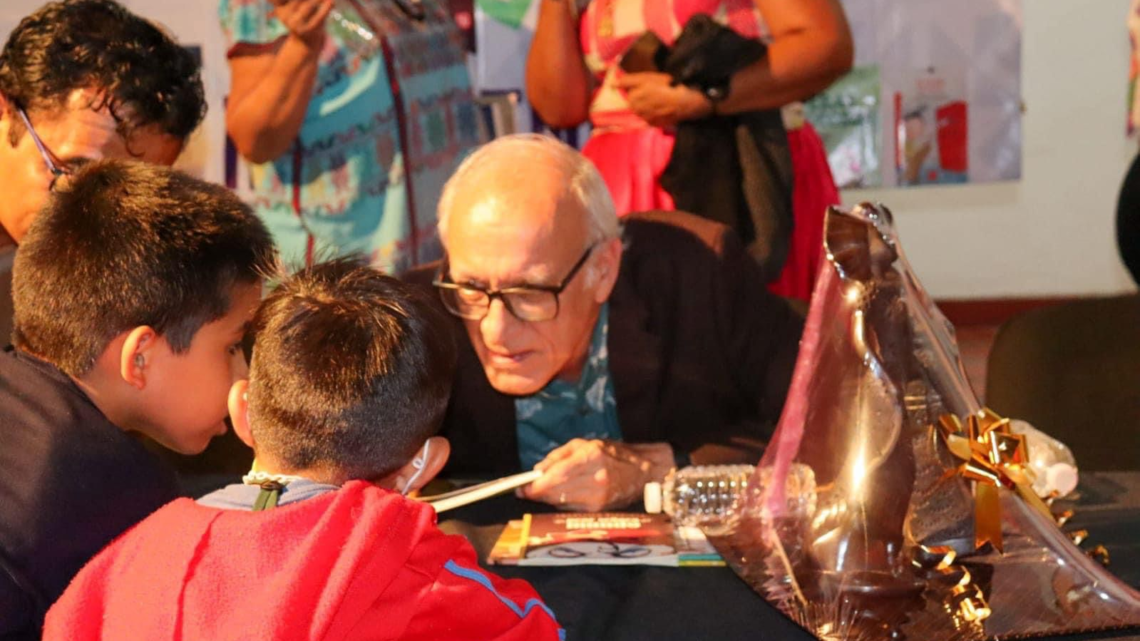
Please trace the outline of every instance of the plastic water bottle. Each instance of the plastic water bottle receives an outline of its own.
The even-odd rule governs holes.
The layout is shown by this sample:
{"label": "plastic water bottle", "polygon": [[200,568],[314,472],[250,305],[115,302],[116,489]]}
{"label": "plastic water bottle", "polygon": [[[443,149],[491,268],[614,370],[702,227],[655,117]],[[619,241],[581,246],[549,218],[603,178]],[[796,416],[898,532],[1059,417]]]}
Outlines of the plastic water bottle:
{"label": "plastic water bottle", "polygon": [[745,494],[755,469],[752,465],[711,465],[707,466],[692,466],[670,472],[662,483],[648,483],[645,487],[645,503],[647,512],[656,513],[663,511],[671,516],[676,525],[710,527],[729,524],[739,516],[745,499]]}
{"label": "plastic water bottle", "polygon": [[1075,460],[1069,448],[1062,442],[1037,429],[1027,422],[1015,419],[1011,421],[1010,428],[1015,434],[1024,435],[1029,456],[1029,466],[1034,476],[1033,489],[1038,496],[1045,498],[1052,496],[1063,497],[1071,493],[1078,485],[1078,471]]}
{"label": "plastic water bottle", "polygon": [[355,9],[345,6],[344,0],[337,0],[327,19],[326,27],[338,36],[345,46],[364,59],[372,58],[382,47],[380,40],[367,24],[358,19],[355,13]]}

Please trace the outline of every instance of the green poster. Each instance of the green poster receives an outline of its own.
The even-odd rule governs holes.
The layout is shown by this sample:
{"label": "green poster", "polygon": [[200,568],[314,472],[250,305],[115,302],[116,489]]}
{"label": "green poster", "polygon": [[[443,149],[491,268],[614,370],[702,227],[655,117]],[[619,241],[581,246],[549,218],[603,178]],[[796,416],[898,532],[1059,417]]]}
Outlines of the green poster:
{"label": "green poster", "polygon": [[826,90],[805,104],[805,114],[818,131],[827,150],[829,163],[836,183],[840,188],[881,186],[881,131],[879,119],[880,93],[879,67],[875,65],[857,66]]}
{"label": "green poster", "polygon": [[477,7],[493,19],[514,29],[518,29],[521,25],[524,17],[529,10],[532,0],[476,0]]}

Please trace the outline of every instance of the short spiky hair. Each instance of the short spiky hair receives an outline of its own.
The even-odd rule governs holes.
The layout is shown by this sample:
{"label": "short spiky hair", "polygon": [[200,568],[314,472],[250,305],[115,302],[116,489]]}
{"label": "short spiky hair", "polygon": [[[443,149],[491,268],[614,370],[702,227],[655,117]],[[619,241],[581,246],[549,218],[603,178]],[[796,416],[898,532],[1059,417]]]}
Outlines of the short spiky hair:
{"label": "short spiky hair", "polygon": [[260,453],[268,454],[292,470],[319,469],[346,479],[376,480],[390,474],[410,460],[422,443],[439,429],[449,398],[457,355],[449,319],[439,310],[428,293],[365,266],[359,258],[343,258],[307,268],[282,283],[262,304],[253,322],[254,340],[250,372],[249,407],[251,430]]}
{"label": "short spiky hair", "polygon": [[164,336],[175,352],[187,349],[199,327],[228,313],[232,289],[238,283],[256,283],[275,266],[275,253],[269,233],[262,222],[231,191],[165,167],[124,160],[104,160],[86,164],[58,191],[36,218],[17,253],[13,269],[14,345],[48,360],[73,377],[85,375],[114,336],[138,326],[148,325]]}
{"label": "short spiky hair", "polygon": [[[9,109],[19,106],[29,110],[52,110],[61,108],[75,89],[94,89],[99,105],[106,104],[119,125],[119,133],[129,141],[132,131],[141,127],[155,126],[166,134],[183,141],[198,126],[205,114],[206,106],[199,64],[192,55],[155,26],[111,0],[66,0],[47,4],[23,19],[11,33],[0,54],[0,93],[10,101]],[[18,142],[23,127],[13,127],[11,144]]]}

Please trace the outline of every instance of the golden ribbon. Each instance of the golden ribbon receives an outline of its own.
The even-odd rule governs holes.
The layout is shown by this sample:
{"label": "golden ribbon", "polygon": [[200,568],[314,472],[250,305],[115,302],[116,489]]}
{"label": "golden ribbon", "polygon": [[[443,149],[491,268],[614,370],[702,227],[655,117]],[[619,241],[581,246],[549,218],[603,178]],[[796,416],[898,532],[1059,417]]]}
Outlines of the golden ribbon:
{"label": "golden ribbon", "polygon": [[912,560],[913,565],[921,569],[933,572],[952,580],[956,573],[961,573],[950,590],[950,597],[946,603],[948,611],[967,623],[980,623],[991,615],[992,611],[988,605],[983,591],[973,582],[972,575],[965,566],[955,565],[956,552],[948,546],[937,546],[929,547],[921,545],[919,547],[924,554],[919,558]]}
{"label": "golden ribbon", "polygon": [[1027,468],[1029,459],[1025,437],[1012,432],[1009,419],[1002,418],[987,408],[977,414],[968,416],[964,428],[958,417],[949,414],[941,416],[938,423],[939,432],[950,451],[964,462],[948,474],[957,474],[975,483],[975,547],[980,550],[987,542],[1003,553],[999,486],[1004,486],[1017,492],[1021,498],[1047,518],[1053,518],[1048,506],[1033,492],[1031,471]]}

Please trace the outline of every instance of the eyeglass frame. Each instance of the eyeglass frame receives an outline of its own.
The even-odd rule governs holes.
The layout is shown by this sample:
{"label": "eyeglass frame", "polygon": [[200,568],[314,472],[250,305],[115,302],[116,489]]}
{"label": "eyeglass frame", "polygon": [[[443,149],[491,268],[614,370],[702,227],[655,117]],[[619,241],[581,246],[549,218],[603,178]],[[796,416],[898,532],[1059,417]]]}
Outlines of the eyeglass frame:
{"label": "eyeglass frame", "polygon": [[53,192],[60,177],[72,175],[73,171],[46,146],[32,125],[25,109],[16,103],[15,109],[32,139],[52,177],[48,190]]}
{"label": "eyeglass frame", "polygon": [[[561,282],[556,285],[531,285],[515,286],[499,289],[486,289],[467,284],[461,284],[451,281],[448,273],[448,261],[445,256],[436,278],[431,283],[438,289],[445,308],[453,315],[463,319],[481,321],[489,312],[493,301],[498,298],[509,313],[521,322],[543,322],[556,319],[561,311],[560,295],[569,285],[588,260],[594,249],[602,243],[597,241],[588,247]],[[530,320],[522,318],[515,312],[505,295],[526,292],[543,292],[553,294],[555,302],[555,312],[550,318],[539,320]],[[479,317],[463,316],[449,306],[444,296],[444,290],[458,291],[462,289],[477,291],[483,294],[487,299],[486,308]]]}

